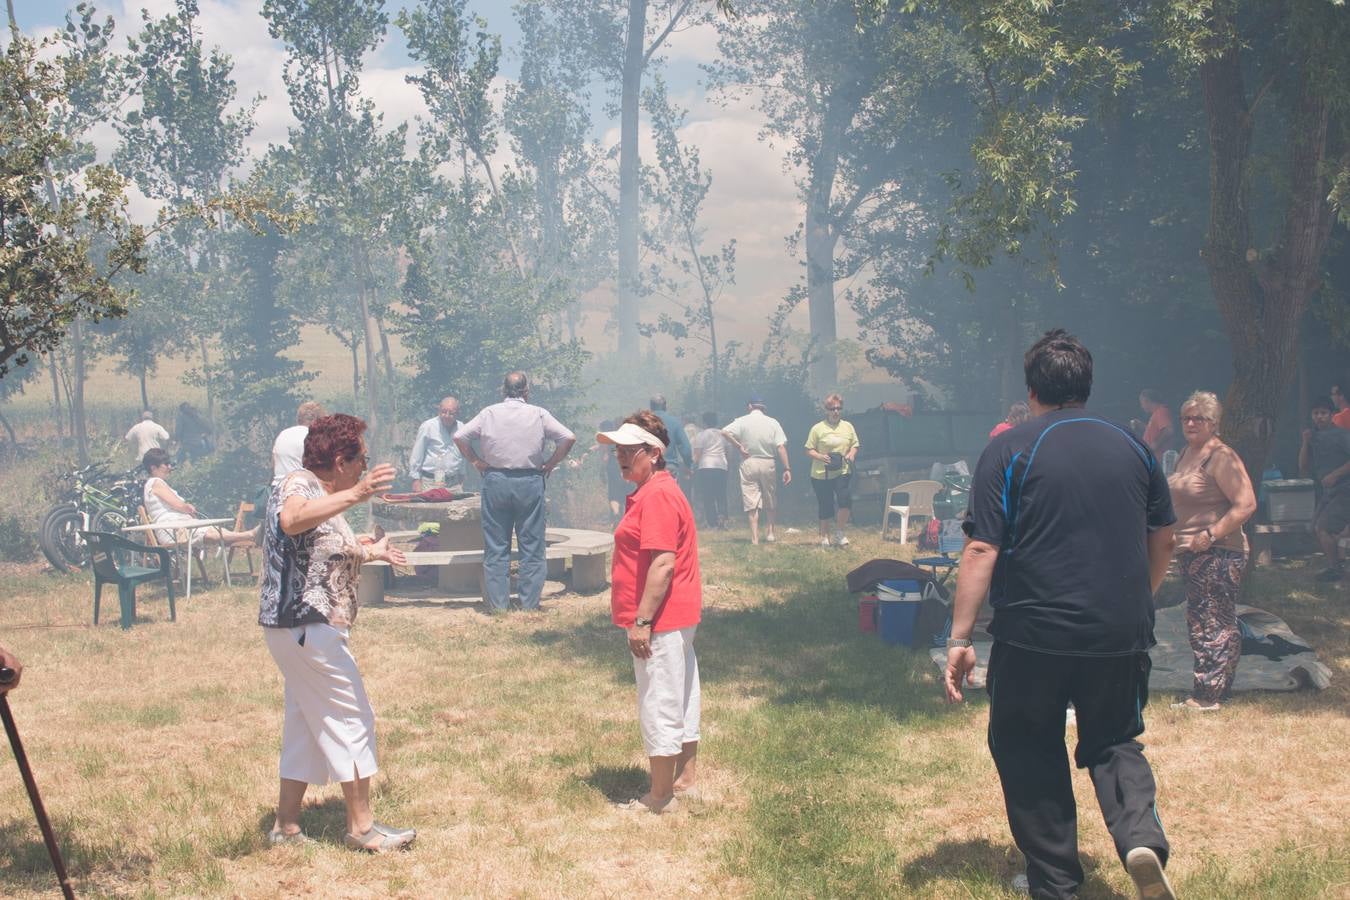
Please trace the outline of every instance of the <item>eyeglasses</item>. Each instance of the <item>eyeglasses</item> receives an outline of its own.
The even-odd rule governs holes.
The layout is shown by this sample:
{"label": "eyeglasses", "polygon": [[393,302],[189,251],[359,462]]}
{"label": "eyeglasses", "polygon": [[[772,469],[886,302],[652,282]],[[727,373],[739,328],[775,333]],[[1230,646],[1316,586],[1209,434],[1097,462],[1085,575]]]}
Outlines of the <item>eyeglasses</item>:
{"label": "eyeglasses", "polygon": [[617,454],[622,455],[631,455],[641,450],[647,450],[654,449],[642,443],[638,445],[616,445],[615,449]]}
{"label": "eyeglasses", "polygon": [[1181,416],[1180,419],[1183,424],[1206,424],[1212,421],[1210,418],[1203,416]]}

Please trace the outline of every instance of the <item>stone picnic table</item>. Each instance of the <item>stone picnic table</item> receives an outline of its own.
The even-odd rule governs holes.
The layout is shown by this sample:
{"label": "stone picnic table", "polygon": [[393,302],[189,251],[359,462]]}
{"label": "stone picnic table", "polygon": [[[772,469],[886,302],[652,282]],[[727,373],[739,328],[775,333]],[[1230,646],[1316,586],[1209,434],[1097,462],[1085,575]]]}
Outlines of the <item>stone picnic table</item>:
{"label": "stone picnic table", "polygon": [[[440,502],[391,502],[378,497],[371,503],[375,518],[398,523],[408,530],[389,534],[395,545],[407,545],[416,539],[418,525],[434,521],[439,526],[438,549],[429,551],[405,550],[409,565],[435,566],[437,570],[437,587],[451,594],[483,596],[482,566],[484,546],[481,527],[480,495],[471,494],[461,498]],[[608,557],[613,547],[612,534],[588,530],[548,527],[545,532],[547,576],[551,581],[565,578],[569,559],[571,564],[571,589],[584,594],[599,591],[608,584]],[[363,603],[382,600],[392,571],[388,563],[374,562],[363,565],[359,590]]]}

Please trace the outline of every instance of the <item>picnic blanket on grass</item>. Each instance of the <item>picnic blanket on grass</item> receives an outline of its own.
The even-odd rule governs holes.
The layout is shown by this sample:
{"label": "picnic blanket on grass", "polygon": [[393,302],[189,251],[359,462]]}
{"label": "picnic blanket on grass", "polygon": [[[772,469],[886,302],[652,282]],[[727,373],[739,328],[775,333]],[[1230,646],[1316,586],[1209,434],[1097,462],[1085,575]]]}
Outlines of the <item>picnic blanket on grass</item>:
{"label": "picnic blanket on grass", "polygon": [[[1318,659],[1310,643],[1294,633],[1282,619],[1261,608],[1238,605],[1237,611],[1242,637],[1242,654],[1232,688],[1233,692],[1258,690],[1291,691],[1307,688],[1322,690],[1330,684],[1332,670]],[[1149,651],[1153,664],[1149,687],[1156,691],[1190,691],[1193,685],[1193,654],[1190,647],[1185,618],[1185,606],[1181,605],[1157,610],[1155,625],[1156,646]],[[992,639],[978,624],[974,636],[977,664],[970,681],[972,687],[983,688]],[[947,654],[945,648],[935,647],[929,655],[940,670],[945,668]]]}

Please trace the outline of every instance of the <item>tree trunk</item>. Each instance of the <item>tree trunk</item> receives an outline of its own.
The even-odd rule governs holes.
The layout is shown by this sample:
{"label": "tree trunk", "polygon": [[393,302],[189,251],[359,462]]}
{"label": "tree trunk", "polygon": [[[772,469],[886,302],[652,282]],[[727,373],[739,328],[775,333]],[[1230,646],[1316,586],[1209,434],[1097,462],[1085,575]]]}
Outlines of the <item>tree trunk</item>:
{"label": "tree trunk", "polygon": [[619,332],[618,353],[634,361],[638,354],[638,326],[640,317],[638,301],[640,217],[639,147],[639,102],[644,66],[647,0],[629,0],[629,12],[621,83],[621,119],[619,165],[619,208],[617,222],[617,317]]}
{"label": "tree trunk", "polygon": [[61,390],[65,398],[65,407],[67,418],[66,425],[73,440],[75,432],[75,416],[70,373],[73,367],[69,362],[68,356],[62,353],[58,368]]}
{"label": "tree trunk", "polygon": [[0,411],[0,426],[2,426],[7,434],[9,442],[9,449],[17,456],[18,442],[15,430],[9,420]]}
{"label": "tree trunk", "polygon": [[353,388],[352,400],[354,408],[359,403],[360,393],[360,369],[357,349],[360,342],[358,335],[353,335],[353,339],[348,345],[351,354],[352,374],[352,390]]}
{"label": "tree trunk", "polygon": [[829,209],[836,161],[832,160],[819,162],[812,176],[812,186],[808,193],[805,214],[805,239],[809,325],[813,349],[810,371],[811,390],[817,395],[823,395],[837,387],[837,376],[834,259],[836,238],[830,224]]}
{"label": "tree trunk", "polygon": [[810,374],[811,388],[819,396],[838,388],[834,255],[842,226],[835,218],[832,206],[842,144],[858,102],[841,91],[826,96],[819,126],[818,151],[811,157],[805,200],[805,239],[808,307],[810,334],[814,347]]}
{"label": "tree trunk", "polygon": [[215,423],[214,396],[211,379],[209,375],[210,362],[207,343],[204,336],[199,336],[198,341],[207,398],[207,417],[210,422]]}
{"label": "tree trunk", "polygon": [[363,322],[366,418],[370,435],[378,439],[382,425],[382,418],[379,414],[378,399],[379,382],[376,355],[376,349],[378,338],[367,290],[361,287],[357,293],[360,315]]}
{"label": "tree trunk", "polygon": [[715,322],[710,305],[709,312],[710,371],[711,377],[710,381],[711,409],[720,413],[721,371],[721,364]]}
{"label": "tree trunk", "polygon": [[376,321],[379,335],[381,351],[384,361],[386,382],[388,421],[391,433],[388,437],[392,440],[392,430],[397,420],[398,406],[395,388],[396,380],[396,373],[392,361],[392,354],[387,334],[382,317],[377,316]]}
{"label": "tree trunk", "polygon": [[999,330],[1003,343],[1002,361],[1000,383],[1000,393],[1002,404],[1001,413],[1005,413],[1012,403],[1026,398],[1025,377],[1023,362],[1026,347],[1014,299],[1010,297],[1006,299],[1003,305],[1003,325]]}
{"label": "tree trunk", "polygon": [[76,441],[77,455],[80,467],[87,465],[89,460],[87,426],[84,400],[85,360],[82,319],[76,316],[72,324],[71,337],[74,357],[73,388],[71,397],[72,419],[72,430]]}
{"label": "tree trunk", "polygon": [[57,432],[58,441],[63,441],[65,434],[64,412],[61,397],[60,383],[57,368],[56,351],[54,350],[47,355],[48,368],[52,386],[53,418]]}
{"label": "tree trunk", "polygon": [[138,374],[142,409],[149,409],[150,407],[148,399],[147,378],[145,370],[141,369]]}
{"label": "tree trunk", "polygon": [[[1232,343],[1235,373],[1227,399],[1223,437],[1239,453],[1256,484],[1269,456],[1275,428],[1297,370],[1299,327],[1309,298],[1320,285],[1320,262],[1329,238],[1332,220],[1322,168],[1327,150],[1329,107],[1306,70],[1299,74],[1299,92],[1287,125],[1289,196],[1275,246],[1264,257],[1251,246],[1250,201],[1250,151],[1252,119],[1243,81],[1239,46],[1236,40],[1200,67],[1210,142],[1210,220],[1204,252],[1215,300]],[[1216,20],[1216,30],[1228,25]]]}

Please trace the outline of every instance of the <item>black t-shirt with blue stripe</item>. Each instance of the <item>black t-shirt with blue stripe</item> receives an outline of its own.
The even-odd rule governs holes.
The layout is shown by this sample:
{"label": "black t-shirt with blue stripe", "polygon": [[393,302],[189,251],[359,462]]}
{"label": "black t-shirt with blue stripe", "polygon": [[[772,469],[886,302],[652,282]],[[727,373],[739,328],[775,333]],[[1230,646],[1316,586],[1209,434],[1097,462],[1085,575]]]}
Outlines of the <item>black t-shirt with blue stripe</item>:
{"label": "black t-shirt with blue stripe", "polygon": [[997,640],[1044,652],[1087,655],[1117,655],[1149,649],[1153,644],[1154,613],[1147,552],[1147,533],[1175,522],[1168,486],[1161,466],[1145,444],[1121,426],[1079,408],[1054,410],[995,437],[983,453],[976,468],[965,529],[968,536],[1000,548],[991,586],[991,603],[995,611],[990,630]]}

